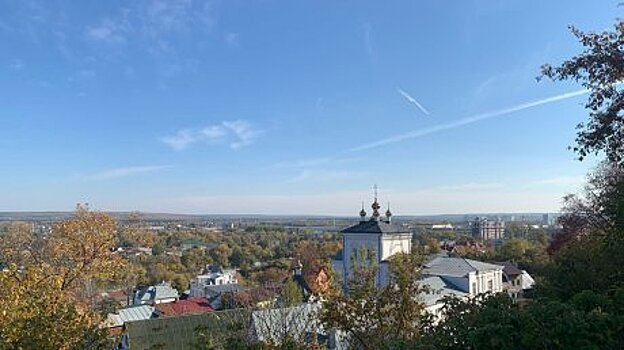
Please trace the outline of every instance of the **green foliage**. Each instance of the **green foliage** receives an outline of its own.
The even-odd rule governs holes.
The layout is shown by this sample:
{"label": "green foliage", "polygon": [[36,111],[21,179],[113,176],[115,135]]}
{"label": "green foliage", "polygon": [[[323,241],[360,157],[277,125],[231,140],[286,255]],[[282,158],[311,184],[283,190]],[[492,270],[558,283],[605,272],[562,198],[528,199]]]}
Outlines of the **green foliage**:
{"label": "green foliage", "polygon": [[281,299],[285,307],[289,307],[297,305],[303,301],[303,292],[301,288],[297,283],[297,282],[292,279],[288,279],[284,285],[280,294]]}
{"label": "green foliage", "polygon": [[320,315],[321,322],[326,329],[334,328],[346,333],[349,337],[353,347],[357,349],[384,349],[405,346],[417,340],[429,320],[423,312],[423,304],[415,297],[423,290],[418,281],[418,268],[422,260],[422,256],[415,254],[399,254],[394,256],[390,264],[391,282],[386,286],[379,289],[376,282],[379,267],[371,262],[376,261],[373,254],[364,250],[352,258],[354,265],[353,275],[346,282],[346,291],[338,288],[327,296]]}
{"label": "green foliage", "polygon": [[158,256],[158,255],[162,255],[164,252],[164,248],[161,243],[157,243],[152,246],[152,254]]}
{"label": "green foliage", "polygon": [[622,297],[624,290],[620,290],[617,295],[606,297],[587,291],[580,293],[568,304],[556,300],[533,302],[523,307],[513,304],[507,295],[503,294],[482,296],[481,298],[464,301],[456,300],[448,300],[446,317],[423,338],[421,343],[436,349],[501,349],[505,350],[538,349],[619,349],[624,343],[624,319],[622,315]]}
{"label": "green foliage", "polygon": [[578,154],[580,161],[590,154],[605,153],[609,161],[624,166],[624,118],[621,113],[624,108],[624,93],[619,85],[624,75],[624,21],[618,20],[612,31],[594,32],[584,32],[574,27],[570,27],[572,32],[577,38],[584,48],[582,53],[567,60],[557,67],[546,65],[542,66],[542,75],[554,80],[572,80],[579,83],[591,92],[585,107],[589,109],[590,118],[588,124],[581,123],[577,126],[578,130],[574,151]]}

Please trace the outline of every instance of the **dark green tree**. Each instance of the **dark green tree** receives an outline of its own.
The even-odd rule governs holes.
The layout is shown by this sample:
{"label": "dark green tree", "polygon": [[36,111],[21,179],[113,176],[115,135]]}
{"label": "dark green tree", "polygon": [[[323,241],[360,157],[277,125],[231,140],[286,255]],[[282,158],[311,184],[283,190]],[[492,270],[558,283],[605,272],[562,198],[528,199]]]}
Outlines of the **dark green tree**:
{"label": "dark green tree", "polygon": [[608,160],[620,166],[624,166],[624,117],[622,113],[624,108],[624,92],[620,85],[624,76],[624,20],[618,20],[611,31],[595,32],[584,32],[573,26],[569,27],[574,36],[576,36],[584,49],[581,53],[555,67],[548,64],[542,66],[542,76],[555,80],[572,80],[579,83],[591,92],[585,107],[589,110],[589,121],[578,125],[576,144],[573,148],[581,161],[588,155],[604,152]]}

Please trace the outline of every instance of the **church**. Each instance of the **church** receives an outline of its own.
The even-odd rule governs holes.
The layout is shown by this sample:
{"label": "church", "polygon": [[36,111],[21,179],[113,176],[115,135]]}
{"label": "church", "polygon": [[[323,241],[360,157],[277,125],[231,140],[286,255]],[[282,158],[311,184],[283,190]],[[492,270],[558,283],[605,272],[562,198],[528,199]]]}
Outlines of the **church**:
{"label": "church", "polygon": [[388,259],[398,253],[411,253],[412,235],[409,229],[392,222],[392,215],[389,206],[383,217],[379,211],[381,209],[376,193],[371,207],[373,212],[369,218],[362,204],[359,223],[341,231],[343,248],[334,258],[332,263],[334,271],[345,283],[349,279],[357,264],[363,263],[358,258],[358,254],[365,250],[371,253],[379,267],[376,283],[379,287],[387,285],[389,276]]}

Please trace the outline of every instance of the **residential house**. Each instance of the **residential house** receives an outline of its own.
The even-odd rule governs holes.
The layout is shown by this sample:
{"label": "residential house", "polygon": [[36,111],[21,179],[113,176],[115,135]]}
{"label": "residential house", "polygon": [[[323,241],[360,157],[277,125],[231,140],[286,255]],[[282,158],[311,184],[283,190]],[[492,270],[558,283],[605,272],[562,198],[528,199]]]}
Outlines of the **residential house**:
{"label": "residential house", "polygon": [[440,311],[443,306],[443,297],[453,295],[460,298],[470,298],[483,293],[497,293],[503,291],[503,266],[499,265],[491,264],[469,259],[454,257],[450,257],[443,255],[438,255],[426,263],[421,272],[423,276],[422,283],[429,288],[429,292],[422,295],[421,296],[426,305],[426,309],[434,315],[440,315]]}
{"label": "residential house", "polygon": [[529,289],[532,289],[535,283],[534,279],[525,271],[518,268],[516,265],[509,261],[498,263],[503,266],[503,290],[508,293],[513,300],[516,301],[524,297],[524,292]]}
{"label": "residential house", "polygon": [[225,293],[237,293],[245,289],[239,285],[236,276],[236,270],[226,270],[216,265],[206,265],[201,274],[191,280],[191,287],[189,291],[189,295],[194,298],[207,298],[215,309],[221,308],[221,296]]}
{"label": "residential house", "polygon": [[153,313],[155,308],[151,305],[134,305],[119,310],[113,313],[109,313],[105,321],[105,326],[109,328],[111,334],[116,334],[121,332],[124,325],[127,322],[149,319],[153,317]]}
{"label": "residential house", "polygon": [[199,314],[213,312],[214,310],[206,298],[188,298],[190,299],[179,300],[169,303],[161,303],[155,305],[154,314],[155,317],[174,317],[186,315]]}
{"label": "residential house", "polygon": [[220,290],[219,288],[215,289],[210,287],[217,286],[238,284],[238,280],[236,277],[236,270],[223,270],[220,266],[212,265],[207,265],[200,275],[191,280],[189,295],[192,297],[208,297],[210,293],[209,293],[208,289],[216,290]]}
{"label": "residential house", "polygon": [[203,287],[204,296],[209,302],[212,308],[216,310],[222,309],[226,300],[229,302],[235,300],[237,295],[245,291],[244,287],[238,284],[222,284],[220,285],[208,285]]}
{"label": "residential house", "polygon": [[179,294],[177,290],[171,286],[169,282],[163,282],[154,286],[149,286],[137,291],[134,298],[134,305],[147,304],[153,305],[155,304],[166,303],[170,303],[179,300]]}

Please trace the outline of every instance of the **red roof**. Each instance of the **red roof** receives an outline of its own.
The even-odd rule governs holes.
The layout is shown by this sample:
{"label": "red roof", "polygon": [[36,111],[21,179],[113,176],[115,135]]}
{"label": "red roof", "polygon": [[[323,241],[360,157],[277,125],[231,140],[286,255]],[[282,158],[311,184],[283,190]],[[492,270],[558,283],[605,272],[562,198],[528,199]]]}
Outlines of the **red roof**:
{"label": "red roof", "polygon": [[208,300],[204,298],[188,298],[190,299],[180,300],[170,303],[161,303],[155,305],[155,312],[161,317],[167,317],[194,314],[208,313],[214,311],[208,302]]}
{"label": "red roof", "polygon": [[127,291],[123,289],[118,289],[120,290],[116,290],[107,292],[109,298],[118,299],[125,299],[128,295]]}

